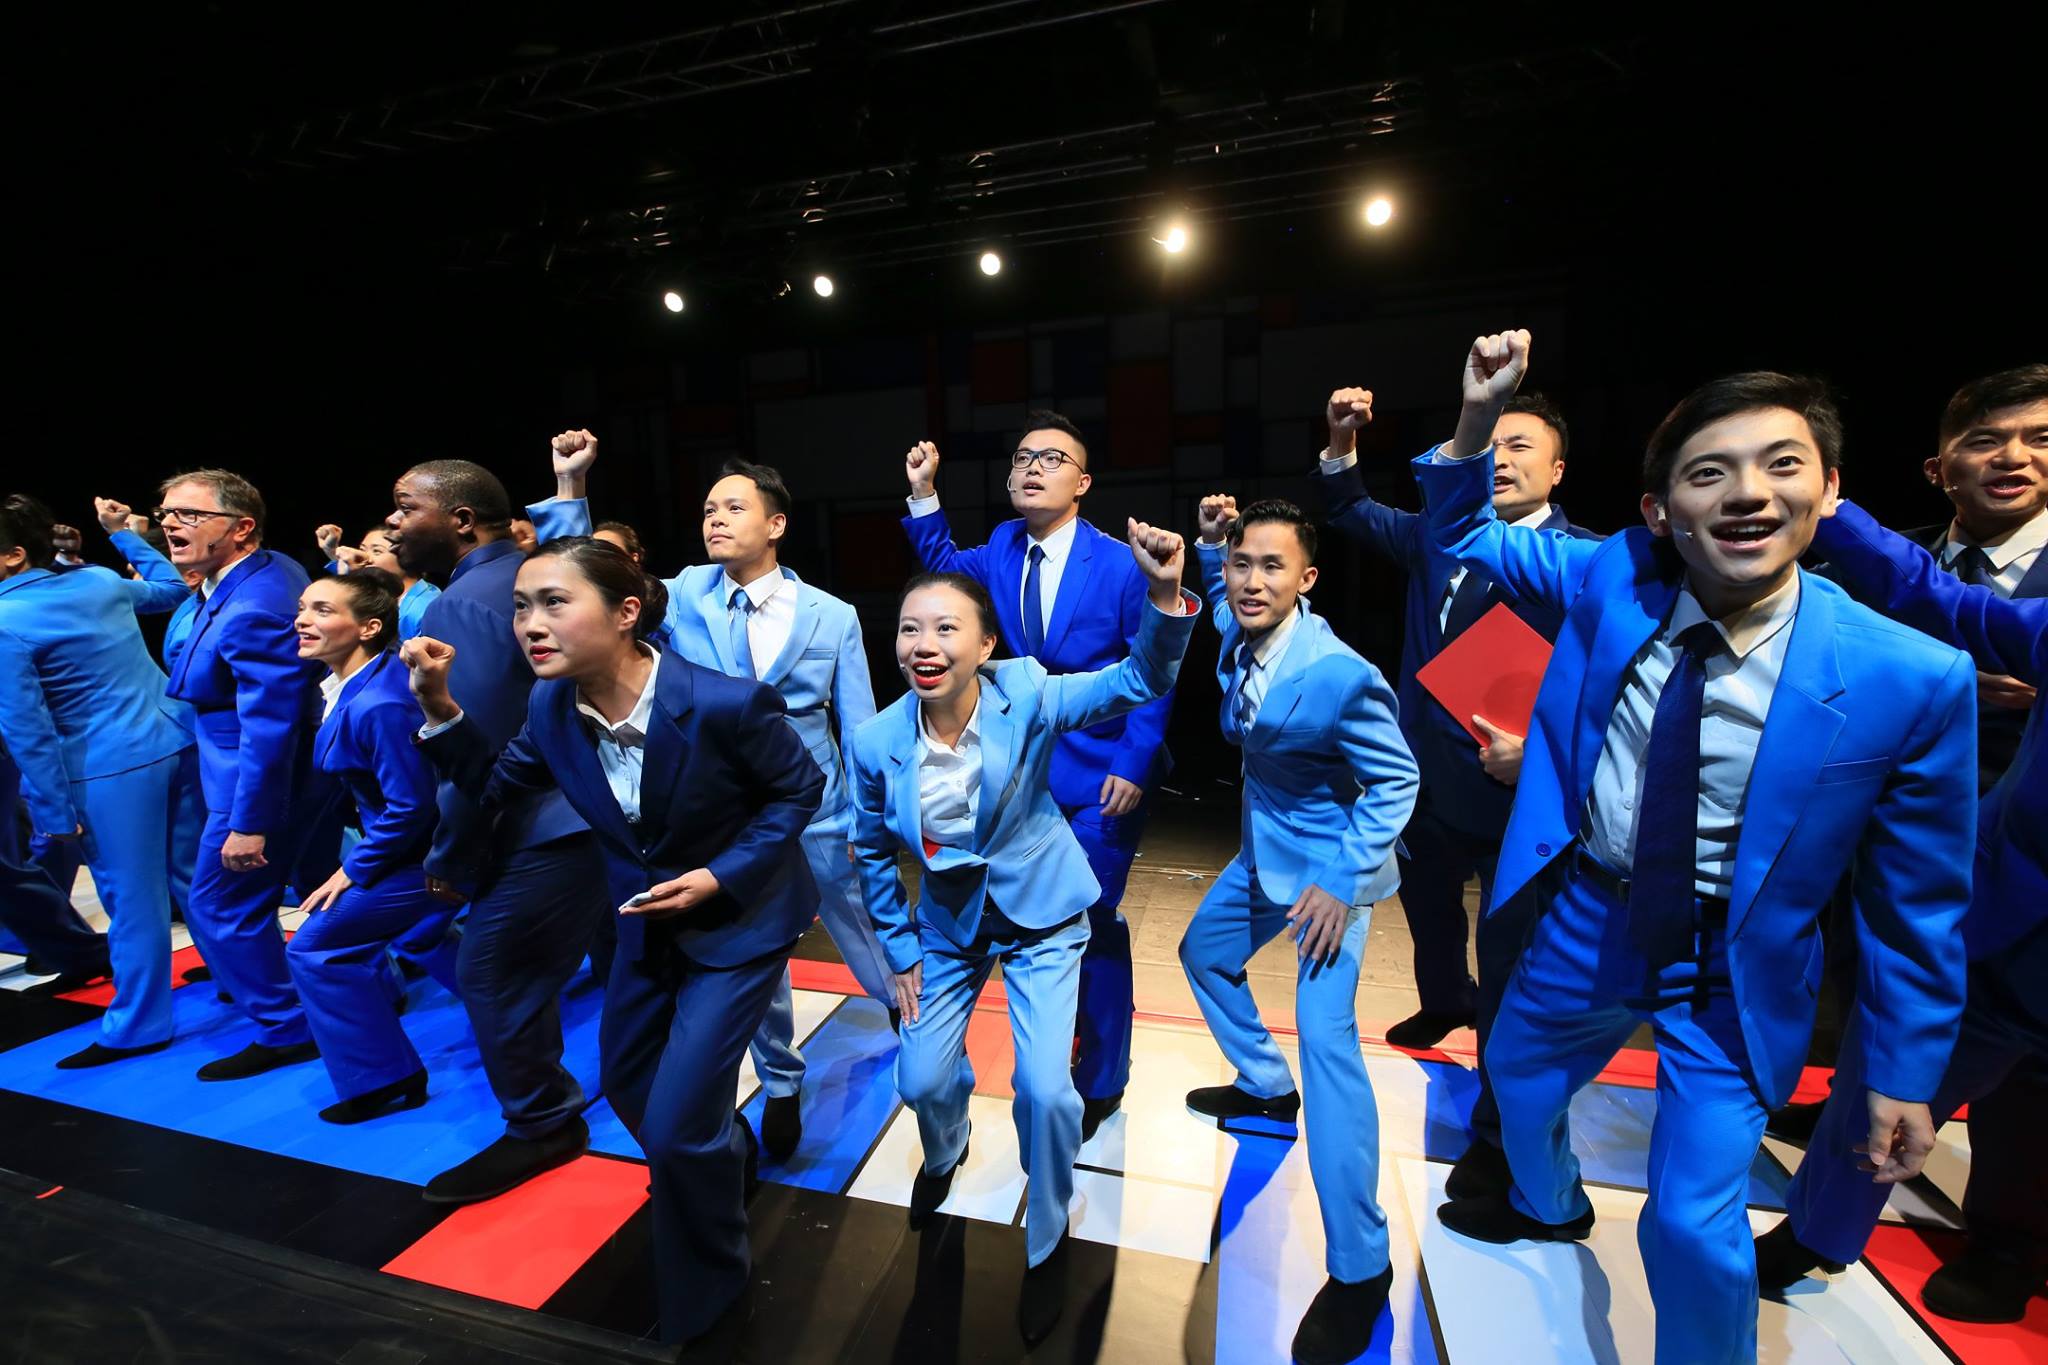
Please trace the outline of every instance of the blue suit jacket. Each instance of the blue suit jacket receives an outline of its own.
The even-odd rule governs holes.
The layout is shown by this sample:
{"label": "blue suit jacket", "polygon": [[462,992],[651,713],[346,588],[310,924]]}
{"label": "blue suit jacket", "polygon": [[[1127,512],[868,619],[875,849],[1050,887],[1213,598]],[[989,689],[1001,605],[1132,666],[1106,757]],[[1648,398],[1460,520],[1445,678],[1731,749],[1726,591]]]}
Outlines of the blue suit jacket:
{"label": "blue suit jacket", "polygon": [[378,654],[345,682],[334,707],[315,735],[314,756],[318,769],[337,778],[354,800],[363,836],[341,864],[355,885],[370,886],[397,869],[420,864],[430,845],[436,821],[436,780],[413,742],[423,717],[409,687],[408,671],[393,648]]}
{"label": "blue suit jacket", "polygon": [[[1452,602],[1448,618],[1440,627],[1442,596],[1459,565],[1434,548],[1421,515],[1380,504],[1368,495],[1356,463],[1342,470],[1320,475],[1331,524],[1406,570],[1407,581],[1399,681],[1400,725],[1422,775],[1422,799],[1441,820],[1468,833],[1497,840],[1505,828],[1515,788],[1486,774],[1480,762],[1480,748],[1462,723],[1416,681],[1417,672],[1496,604],[1504,604],[1546,640],[1555,641],[1563,614],[1540,602],[1520,597],[1482,572],[1468,572]],[[1539,528],[1597,541],[1597,534],[1571,525],[1561,508],[1554,508]]]}
{"label": "blue suit jacket", "polygon": [[[131,593],[137,615],[171,614],[162,642],[162,655],[165,671],[172,671],[189,637],[201,599],[199,593],[185,583],[181,572],[150,543],[126,530],[113,533],[110,542],[142,577],[123,581]],[[190,708],[179,703],[181,721],[189,731],[195,727]]]}
{"label": "blue suit jacket", "polygon": [[[1755,759],[1736,856],[1727,927],[1730,970],[1751,1066],[1765,1102],[1776,1108],[1789,1095],[1805,1060],[1823,961],[1817,920],[1842,876],[1855,867],[1862,977],[1858,992],[1872,1088],[1901,1100],[1925,1100],[1933,1093],[1955,1044],[1966,966],[1959,931],[1968,902],[1975,829],[1975,678],[1970,658],[1858,605],[1836,585],[1802,571],[1798,609]],[[1602,745],[1628,669],[1668,616],[1683,581],[1683,563],[1667,543],[1638,527],[1599,543],[1501,525],[1492,513],[1489,460],[1436,463],[1434,451],[1416,460],[1432,538],[1444,552],[1567,614],[1540,689],[1512,815],[1504,837],[1492,898],[1497,909],[1568,848],[1580,831]]]}
{"label": "blue suit jacket", "polygon": [[[1854,504],[1844,502],[1834,518],[1823,521],[1814,545],[1841,583],[1862,600],[1913,627],[1966,650],[1981,670],[2015,676],[2037,688],[2048,688],[2048,599],[2039,595],[2005,600],[1989,589],[1963,584],[1910,539],[1885,530]],[[2048,920],[2048,713],[2048,689],[2029,709],[2015,758],[1980,805],[1972,908],[1963,928],[1972,959],[1995,954]],[[2021,586],[2040,576],[2039,563]]]}
{"label": "blue suit jacket", "polygon": [[230,568],[194,616],[191,635],[171,669],[169,694],[195,707],[203,794],[209,811],[226,815],[233,832],[270,835],[290,827],[298,786],[308,779],[308,746],[319,717],[318,667],[299,658],[293,621],[308,578],[302,566],[277,551],[257,550]]}
{"label": "blue suit jacket", "polygon": [[174,755],[192,743],[165,694],[166,677],[148,654],[124,580],[96,566],[60,575],[34,568],[0,582],[0,733],[19,766],[36,827],[46,833],[69,835],[81,823],[70,793],[71,782],[109,776]]}
{"label": "blue suit jacket", "polygon": [[[1020,928],[1047,928],[1082,913],[1099,898],[1100,888],[1047,780],[1060,736],[1137,708],[1170,692],[1198,616],[1192,611],[1173,617],[1147,604],[1128,658],[1092,673],[1055,675],[1033,659],[996,661],[981,668],[980,733],[981,770],[972,843],[925,853],[920,799],[918,699],[909,692],[861,726],[854,735],[851,756],[854,844],[866,904],[893,971],[907,972],[920,961],[918,921],[962,950],[974,943],[987,901]],[[897,849],[907,850],[923,869],[915,915],[896,865]]]}
{"label": "blue suit jacket", "polygon": [[589,727],[576,708],[576,685],[563,679],[533,685],[525,727],[500,751],[471,715],[420,745],[446,779],[487,815],[504,804],[558,789],[597,836],[606,856],[615,903],[700,867],[710,870],[722,888],[715,898],[684,914],[644,922],[646,943],[672,942],[685,957],[710,968],[737,966],[789,948],[815,917],[819,894],[796,842],[818,808],[824,778],[785,719],[782,699],[772,688],[696,666],[670,651],[662,655],[645,749],[640,823],[629,825],[605,778]]}
{"label": "blue suit jacket", "polygon": [[[826,779],[815,825],[843,837],[848,826],[842,751],[855,729],[876,713],[857,612],[848,603],[804,583],[786,566],[780,573],[797,587],[796,613],[788,642],[761,681],[777,689],[785,701],[789,720]],[[734,676],[745,676],[739,660],[734,657],[722,565],[691,566],[667,582],[670,597],[665,627],[667,645],[694,663]]]}
{"label": "blue suit jacket", "polygon": [[[1071,557],[1064,569],[1038,661],[1052,674],[1084,673],[1106,668],[1129,656],[1132,641],[1149,609],[1146,583],[1125,543],[1078,519]],[[1105,722],[1066,733],[1055,747],[1049,775],[1054,798],[1065,807],[1098,805],[1105,776],[1113,775],[1149,789],[1172,769],[1164,737],[1172,702],[1171,692]],[[1000,523],[985,545],[961,551],[954,543],[943,509],[922,517],[906,517],[903,522],[915,552],[928,571],[962,573],[980,582],[993,598],[1001,649],[1020,656],[1024,634],[1020,606],[1028,534],[1021,518]]]}
{"label": "blue suit jacket", "polygon": [[1369,906],[1397,888],[1395,846],[1417,799],[1418,769],[1398,722],[1396,698],[1377,669],[1344,644],[1303,598],[1298,605],[1298,619],[1249,730],[1241,733],[1229,706],[1244,632],[1229,608],[1222,570],[1225,550],[1197,543],[1205,596],[1222,641],[1218,672],[1224,695],[1222,731],[1242,747],[1245,767],[1241,857],[1270,901],[1290,906],[1311,883],[1349,906]]}
{"label": "blue suit jacket", "polygon": [[[517,734],[526,717],[528,697],[535,683],[532,668],[513,631],[514,585],[525,556],[510,538],[479,545],[455,565],[448,583],[427,606],[418,633],[454,646],[457,652],[450,670],[450,690],[483,735],[499,748]],[[549,790],[529,802],[507,806],[498,823],[495,840],[500,851],[533,847],[583,831],[587,827],[560,795]],[[579,500],[556,500],[530,505],[526,509],[541,541],[589,533],[588,503]],[[431,873],[458,885],[473,884],[481,869],[465,854],[457,854],[450,831],[444,828],[426,865]],[[486,856],[480,846],[469,851],[476,857]]]}

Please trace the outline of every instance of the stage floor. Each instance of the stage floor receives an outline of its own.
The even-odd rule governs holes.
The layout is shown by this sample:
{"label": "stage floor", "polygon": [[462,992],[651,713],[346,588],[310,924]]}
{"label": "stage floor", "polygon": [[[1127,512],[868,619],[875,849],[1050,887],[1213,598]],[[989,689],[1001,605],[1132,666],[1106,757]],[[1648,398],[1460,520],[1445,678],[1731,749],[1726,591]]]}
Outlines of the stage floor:
{"label": "stage floor", "polygon": [[[94,1037],[96,998],[0,1000],[0,1166],[20,1178],[0,1180],[14,1339],[24,1361],[217,1358],[340,1361],[649,1359],[653,1318],[644,1167],[596,1086],[597,988],[582,980],[565,997],[569,1063],[592,1094],[590,1154],[494,1202],[452,1212],[417,1198],[426,1179],[496,1137],[500,1124],[458,1004],[432,982],[413,983],[406,1024],[432,1074],[427,1106],[350,1129],[322,1124],[313,1111],[333,1097],[317,1062],[234,1084],[200,1085],[195,1066],[246,1041],[247,1026],[203,984],[177,989],[178,1040],[166,1052],[93,1071],[58,1072],[50,1064]],[[971,1157],[940,1218],[919,1234],[903,1216],[919,1152],[914,1122],[893,1092],[894,1034],[835,961],[796,962],[798,1023],[809,1063],[803,1144],[787,1166],[763,1165],[764,1189],[751,1208],[756,1272],[739,1358],[769,1361],[1020,1360],[1013,1318],[1023,1253],[1023,1179],[1008,1111],[1009,1035],[999,983],[984,996],[968,1036],[978,1078]],[[1230,1077],[1199,1021],[1141,1003],[1127,1103],[1080,1152],[1073,1212],[1073,1303],[1037,1360],[1284,1362],[1295,1323],[1322,1281],[1323,1236],[1303,1145],[1288,1124],[1220,1128],[1185,1111],[1183,1093]],[[1600,1219],[1585,1245],[1490,1248],[1447,1234],[1433,1218],[1473,1093],[1469,1031],[1423,1056],[1385,1048],[1362,990],[1362,1043],[1377,1099],[1395,1271],[1392,1305],[1365,1360],[1415,1362],[1649,1361],[1652,1316],[1635,1241],[1654,1098],[1651,1055],[1627,1050],[1574,1107],[1574,1132]],[[1953,1124],[1922,1183],[1898,1192],[1867,1258],[1829,1281],[1816,1277],[1761,1310],[1760,1359],[1772,1362],[2020,1362],[2048,1349],[2048,1300],[2017,1328],[1975,1328],[1923,1315],[1916,1291],[1951,1242],[1967,1162],[1967,1124]],[[1774,1142],[1757,1158],[1748,1200],[1759,1231],[1774,1224],[1798,1149]],[[1254,979],[1292,1060],[1290,1000]],[[749,1070],[735,1098],[758,1121],[761,1102]]]}

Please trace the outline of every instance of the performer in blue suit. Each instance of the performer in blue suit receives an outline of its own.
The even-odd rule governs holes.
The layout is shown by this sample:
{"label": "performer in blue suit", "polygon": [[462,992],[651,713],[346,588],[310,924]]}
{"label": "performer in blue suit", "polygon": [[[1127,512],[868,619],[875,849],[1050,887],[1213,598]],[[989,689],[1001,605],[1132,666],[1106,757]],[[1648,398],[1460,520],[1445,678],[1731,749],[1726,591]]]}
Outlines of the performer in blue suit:
{"label": "performer in blue suit", "polygon": [[1543,914],[1511,981],[1486,1052],[1514,1181],[1511,1196],[1459,1198],[1438,1210],[1445,1227],[1484,1241],[1583,1239],[1593,1218],[1568,1141],[1567,1105],[1641,1022],[1653,1026],[1659,1055],[1658,1108],[1639,1232],[1655,1310],[1660,1361],[1749,1362],[1756,1354],[1757,1272],[1744,1195],[1768,1110],[1788,1095],[1805,1061],[1822,958],[1818,917],[1853,863],[1866,981],[1857,1003],[1866,1053],[1868,1149],[1888,1180],[1917,1174],[1933,1141],[1929,1108],[1957,1036],[1965,971],[1958,930],[1967,902],[1974,825],[1975,672],[1966,656],[1883,618],[1796,566],[1820,519],[1835,510],[1840,420],[1817,383],[1760,372],[1714,381],[1680,402],[1651,436],[1644,468],[1646,526],[1597,544],[1503,525],[1493,516],[1487,438],[1527,367],[1528,333],[1480,338],[1467,358],[1464,410],[1451,445],[1416,460],[1433,540],[1447,554],[1566,614],[1541,690],[1497,873],[1494,906],[1534,883]]}
{"label": "performer in blue suit", "polygon": [[450,693],[450,666],[460,651],[425,635],[403,647],[426,718],[422,747],[452,786],[487,810],[544,790],[562,792],[602,844],[610,894],[620,913],[618,950],[607,987],[601,1039],[605,1092],[648,1158],[652,1180],[657,1283],[664,1340],[687,1341],[708,1331],[744,1288],[749,1269],[744,1193],[752,1157],[752,1134],[732,1110],[741,1058],[761,1023],[791,948],[815,915],[818,897],[796,844],[818,807],[824,782],[771,687],[725,676],[643,643],[665,620],[665,590],[612,545],[578,536],[544,543],[518,570],[515,616],[520,640],[537,675],[524,728],[502,750]]}
{"label": "performer in blue suit", "polygon": [[[1980,806],[1971,908],[1962,930],[1971,961],[1968,1002],[1954,1054],[1930,1105],[1935,1124],[1992,1093],[2018,1067],[2048,1062],[2048,720],[2038,689],[2014,762]],[[2048,679],[2048,599],[2009,600],[1989,585],[1963,583],[1913,541],[1883,529],[1855,505],[1844,503],[1814,542],[1839,582],[1871,606],[1968,651],[1981,672],[2037,689]],[[2038,1126],[2007,1130],[1972,1109],[1972,1172],[1964,1206],[1971,1235],[1967,1254],[1930,1278],[1922,1297],[1935,1313],[1971,1321],[2019,1321],[2048,1267],[2048,1197],[2037,1154]],[[1875,1180],[1857,1159],[1865,1125],[1860,1103],[1865,1049],[1858,1044],[1859,1015],[1844,1040],[1833,1090],[1787,1196],[1788,1219],[1758,1240],[1760,1278],[1766,1290],[1781,1290],[1822,1264],[1834,1269],[1861,1256],[1889,1195],[1889,1182]],[[2032,417],[2048,451],[2048,400]]]}
{"label": "performer in blue suit", "polygon": [[[603,859],[587,825],[559,792],[545,791],[508,803],[485,838],[463,842],[445,812],[425,869],[448,897],[470,899],[457,962],[458,983],[487,1077],[504,1114],[507,1132],[481,1152],[429,1181],[423,1194],[430,1202],[464,1203],[490,1198],[580,1154],[588,1144],[584,1090],[563,1064],[559,998],[607,916]],[[424,617],[422,632],[456,649],[453,680],[479,733],[500,747],[523,725],[534,676],[514,627],[515,580],[525,556],[510,534],[512,504],[497,476],[468,461],[438,460],[413,467],[396,482],[389,529],[404,571],[444,585]],[[571,432],[556,439],[552,455],[558,497],[525,509],[543,538],[582,534],[590,526],[583,485],[596,448]]]}
{"label": "performer in blue suit", "polygon": [[[966,1153],[973,1074],[964,1043],[974,1003],[997,961],[1002,961],[1016,1051],[1014,1117],[1029,1188],[1026,1210],[1027,1271],[1018,1321],[1027,1345],[1037,1345],[1057,1320],[1066,1294],[1064,1243],[1083,1108],[1069,1069],[1081,958],[1091,928],[1084,912],[1102,899],[1099,883],[1048,782],[1061,735],[1102,722],[1167,694],[1193,629],[1195,603],[1178,590],[1183,556],[1180,537],[1132,521],[1130,552],[1149,588],[1129,657],[1096,672],[1059,675],[1030,658],[991,664],[1001,614],[975,579],[959,574],[920,575],[911,581],[899,606],[895,656],[912,690],[855,732],[851,762],[854,838],[866,902],[891,967],[903,1025],[896,1081],[906,1104],[916,1113],[925,1159],[911,1196],[911,1224],[918,1228],[942,1202]],[[918,904],[910,905],[895,860],[906,850],[922,867]]]}
{"label": "performer in blue suit", "polygon": [[308,848],[319,829],[332,829],[330,787],[310,766],[310,741],[318,719],[317,674],[299,658],[292,623],[307,576],[298,563],[262,546],[264,503],[254,486],[230,471],[208,469],[177,475],[163,484],[159,515],[174,566],[203,571],[202,603],[170,674],[169,694],[195,709],[202,790],[208,811],[190,891],[187,926],[216,979],[257,1028],[257,1038],[241,1051],[202,1066],[202,1080],[227,1080],[252,1076],[318,1054],[291,982],[276,916],[290,873],[325,862],[319,876],[331,871],[334,848]]}
{"label": "performer in blue suit", "polygon": [[303,593],[295,623],[302,656],[327,666],[321,685],[326,710],[314,744],[314,762],[348,788],[363,834],[331,877],[302,901],[308,916],[288,946],[288,961],[316,1041],[340,1102],[321,1110],[321,1119],[346,1125],[425,1103],[427,1074],[399,1021],[388,975],[387,948],[402,934],[440,943],[456,908],[429,893],[422,863],[436,827],[436,782],[413,741],[422,719],[395,651],[402,581],[380,570],[363,566],[347,574],[318,577]]}
{"label": "performer in blue suit", "polygon": [[[1036,659],[1054,674],[1097,671],[1124,659],[1145,613],[1146,586],[1118,541],[1079,517],[1080,501],[1092,484],[1088,452],[1077,426],[1055,412],[1034,411],[1011,457],[1007,489],[1018,518],[997,525],[984,546],[958,549],[934,489],[939,453],[931,442],[922,442],[905,457],[911,495],[905,529],[925,571],[960,573],[979,582],[991,597],[1001,644],[1013,657]],[[1082,967],[1075,1083],[1084,1099],[1083,1140],[1119,1107],[1128,1079],[1134,1004],[1128,925],[1118,911],[1144,828],[1146,794],[1172,767],[1163,737],[1171,706],[1170,693],[1112,720],[1064,735],[1055,747],[1050,774],[1053,795],[1063,808],[1102,891],[1089,913],[1090,935]]]}
{"label": "performer in blue suit", "polygon": [[1224,737],[1244,750],[1243,845],[1205,896],[1181,941],[1180,956],[1204,1018],[1238,1075],[1234,1084],[1198,1089],[1186,1097],[1191,1110],[1220,1120],[1253,1115],[1292,1120],[1302,1101],[1284,1057],[1260,1018],[1244,971],[1254,953],[1285,928],[1298,946],[1296,1012],[1307,1105],[1308,1152],[1325,1228],[1328,1279],[1299,1325],[1291,1353],[1304,1365],[1351,1361],[1368,1347],[1391,1282],[1385,1214],[1377,1202],[1378,1116],[1359,1045],[1354,1003],[1373,904],[1397,886],[1395,844],[1417,801],[1418,771],[1399,723],[1395,696],[1377,669],[1342,643],[1306,599],[1316,580],[1314,526],[1296,505],[1280,501],[1255,502],[1240,516],[1233,498],[1217,494],[1202,500],[1197,548],[1206,602],[1224,642],[1219,659]]}
{"label": "performer in blue suit", "polygon": [[[848,854],[851,823],[844,790],[842,748],[875,708],[858,618],[852,606],[802,581],[778,560],[790,503],[788,488],[774,469],[735,459],[705,497],[703,535],[711,564],[690,568],[668,581],[667,645],[695,664],[772,685],[783,696],[790,722],[826,778],[819,813],[805,832],[801,844],[819,892],[821,917],[862,990],[894,1009],[892,978],[866,911]],[[766,1097],[760,1139],[772,1158],[785,1160],[800,1142],[803,1056],[794,1043],[793,997],[786,972],[751,1052]]]}

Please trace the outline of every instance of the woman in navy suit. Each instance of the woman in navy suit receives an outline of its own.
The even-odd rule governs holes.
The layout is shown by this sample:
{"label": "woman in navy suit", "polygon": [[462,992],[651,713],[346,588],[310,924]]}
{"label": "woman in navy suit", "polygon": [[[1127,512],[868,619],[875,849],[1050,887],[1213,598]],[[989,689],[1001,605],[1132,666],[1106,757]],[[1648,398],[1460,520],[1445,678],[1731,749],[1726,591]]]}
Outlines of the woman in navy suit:
{"label": "woman in navy suit", "polygon": [[707,1333],[740,1294],[750,1272],[744,1197],[757,1147],[749,1127],[733,1113],[740,1064],[769,1007],[792,947],[816,914],[819,897],[798,839],[820,805],[825,779],[791,725],[776,689],[700,667],[646,642],[666,619],[666,590],[613,545],[589,537],[568,537],[543,543],[517,571],[512,628],[536,675],[524,727],[500,753],[447,690],[454,646],[422,635],[402,647],[428,725],[421,733],[421,751],[482,816],[544,790],[558,789],[593,830],[605,855],[620,928],[599,1037],[604,1091],[650,1162],[658,1293],[664,1339],[684,1342]]}
{"label": "woman in navy suit", "polygon": [[391,941],[440,942],[456,910],[430,893],[422,864],[436,825],[435,781],[412,741],[422,718],[396,654],[401,583],[383,571],[365,567],[347,575],[325,574],[302,591],[295,622],[300,658],[322,662],[330,672],[320,684],[326,712],[314,742],[314,761],[354,797],[363,835],[334,874],[301,902],[309,916],[288,945],[287,960],[307,1019],[340,1101],[319,1113],[328,1122],[350,1124],[425,1103],[428,1077],[401,1024],[387,951]]}

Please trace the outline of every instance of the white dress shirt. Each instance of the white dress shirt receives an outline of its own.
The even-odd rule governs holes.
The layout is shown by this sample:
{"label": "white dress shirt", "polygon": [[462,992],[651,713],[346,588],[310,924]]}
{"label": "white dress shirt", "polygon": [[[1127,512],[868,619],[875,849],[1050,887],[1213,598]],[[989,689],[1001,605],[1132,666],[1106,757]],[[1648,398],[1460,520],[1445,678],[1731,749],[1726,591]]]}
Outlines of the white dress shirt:
{"label": "white dress shirt", "polygon": [[318,682],[323,699],[322,722],[331,717],[345,684],[364,664],[346,674],[339,674],[331,671]]}
{"label": "white dress shirt", "polygon": [[918,719],[918,771],[921,836],[934,844],[961,847],[971,845],[978,804],[982,762],[979,729],[979,698],[957,743],[949,746],[931,733],[921,706]]}
{"label": "white dress shirt", "polygon": [[777,568],[742,586],[727,572],[721,578],[720,592],[729,612],[735,592],[744,590],[752,607],[747,626],[753,675],[757,679],[765,679],[787,643],[794,627],[798,587]]}
{"label": "white dress shirt", "polygon": [[641,815],[641,789],[647,731],[650,723],[660,662],[659,654],[644,645],[640,646],[652,661],[644,687],[630,713],[615,726],[578,694],[576,708],[589,727],[596,744],[597,757],[611,791],[628,823],[637,823]]}
{"label": "white dress shirt", "polygon": [[1303,615],[1303,605],[1297,600],[1296,608],[1286,619],[1266,632],[1253,644],[1245,678],[1234,688],[1247,708],[1243,724],[1248,731],[1254,722],[1272,681],[1273,675]]}
{"label": "white dress shirt", "polygon": [[[1040,593],[1041,621],[1049,629],[1064,567],[1070,558],[1079,523],[1077,514],[1041,540],[1027,536],[1018,599],[1020,615],[1024,608],[1024,591],[1029,579],[1031,546],[1038,546],[1043,554],[1040,570]],[[907,499],[910,514],[915,518],[937,513],[940,505],[938,496],[934,494],[928,497]]]}
{"label": "white dress shirt", "polygon": [[[1748,786],[1762,730],[1781,671],[1799,601],[1800,586],[1796,576],[1785,586],[1753,605],[1714,623],[1723,645],[1706,657],[1701,726],[1695,888],[1701,895],[1726,898],[1730,893]],[[1658,698],[1677,661],[1676,637],[1688,627],[1710,619],[1688,588],[1681,590],[1667,623],[1637,655],[1625,679],[1596,769],[1584,823],[1586,848],[1601,861],[1624,872],[1632,867],[1645,773],[1644,762]]]}
{"label": "white dress shirt", "polygon": [[1957,560],[1966,547],[1982,548],[1993,566],[1993,587],[2002,597],[2010,598],[2039,557],[2044,545],[2048,545],[2048,508],[2044,508],[2031,519],[2007,535],[1998,545],[1984,545],[1968,536],[1958,524],[1952,523],[1938,553],[1940,564],[1951,573],[1958,572]]}

